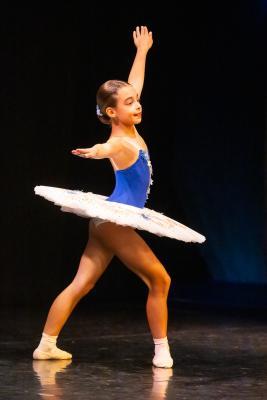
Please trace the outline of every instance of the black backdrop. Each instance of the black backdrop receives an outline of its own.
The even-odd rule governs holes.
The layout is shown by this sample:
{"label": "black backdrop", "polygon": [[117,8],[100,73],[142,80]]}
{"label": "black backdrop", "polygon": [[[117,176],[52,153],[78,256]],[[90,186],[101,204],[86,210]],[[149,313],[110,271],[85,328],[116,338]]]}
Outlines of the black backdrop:
{"label": "black backdrop", "polygon": [[[63,213],[51,203],[34,195],[33,189],[36,184],[80,189],[106,195],[111,193],[114,183],[113,173],[108,160],[84,160],[70,155],[71,148],[90,146],[107,138],[108,128],[97,121],[95,114],[95,94],[99,85],[107,79],[126,79],[135,53],[131,30],[137,25],[146,25],[153,31],[154,45],[148,56],[145,85],[142,98],[144,112],[143,123],[137,128],[149,146],[154,172],[154,182],[147,206],[165,213],[207,236],[205,244],[189,244],[140,232],[163,262],[173,279],[170,297],[180,299],[184,287],[208,286],[249,287],[265,289],[267,274],[264,252],[265,205],[264,200],[264,114],[265,70],[264,60],[266,29],[263,3],[251,1],[215,4],[211,2],[174,6],[167,4],[150,8],[139,4],[135,10],[133,4],[110,9],[105,6],[58,3],[50,5],[6,7],[1,14],[3,40],[1,64],[3,110],[2,149],[2,261],[0,291],[2,304],[46,304],[73,279],[87,238],[88,222],[78,216]],[[144,299],[146,287],[115,258],[88,299]],[[185,296],[190,297],[194,291],[189,290]]]}

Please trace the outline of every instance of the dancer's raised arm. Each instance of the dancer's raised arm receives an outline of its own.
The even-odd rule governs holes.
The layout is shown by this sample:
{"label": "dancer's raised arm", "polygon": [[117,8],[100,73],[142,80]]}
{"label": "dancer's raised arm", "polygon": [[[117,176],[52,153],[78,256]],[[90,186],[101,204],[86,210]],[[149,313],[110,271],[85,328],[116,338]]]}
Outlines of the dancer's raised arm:
{"label": "dancer's raised arm", "polygon": [[[146,60],[147,54],[153,43],[152,32],[149,32],[146,26],[138,26],[133,32],[133,38],[136,49],[136,54],[128,78],[128,83],[134,88],[137,93],[135,101],[139,102],[144,82]],[[116,111],[118,92],[119,88],[128,87],[127,83],[122,81],[109,81],[100,86],[105,93],[101,102],[101,95],[97,105],[97,114],[102,122],[112,125],[112,120],[118,124],[118,117],[114,110]],[[114,140],[104,143],[99,143],[89,148],[79,148],[71,151],[73,155],[79,156],[85,158],[93,158],[95,159],[110,158],[122,150],[122,142]],[[134,124],[140,122],[140,103],[138,109],[131,111],[135,120],[131,120],[130,123]],[[113,116],[110,116],[108,110],[113,110]],[[132,105],[127,103],[126,108]]]}
{"label": "dancer's raised arm", "polygon": [[151,47],[153,43],[152,32],[149,32],[146,26],[138,26],[133,32],[133,37],[134,43],[136,47],[136,54],[129,75],[128,79],[128,83],[132,85],[136,90],[140,98],[144,82],[146,58],[148,51]]}

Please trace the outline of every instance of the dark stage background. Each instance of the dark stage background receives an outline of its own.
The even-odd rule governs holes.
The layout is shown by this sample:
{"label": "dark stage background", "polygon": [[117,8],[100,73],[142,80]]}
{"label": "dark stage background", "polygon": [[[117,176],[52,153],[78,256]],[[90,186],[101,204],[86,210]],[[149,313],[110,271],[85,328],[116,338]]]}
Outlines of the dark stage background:
{"label": "dark stage background", "polygon": [[[109,78],[126,79],[135,53],[132,32],[136,25],[146,25],[153,31],[154,45],[148,56],[142,103],[144,110],[143,121],[138,130],[149,146],[154,172],[154,181],[147,206],[178,220],[205,235],[207,239],[204,244],[189,244],[140,232],[164,264],[172,277],[170,299],[199,304],[261,307],[266,305],[267,271],[265,253],[266,204],[265,129],[265,100],[266,2],[201,2],[171,6],[166,3],[152,7],[126,5],[110,9],[103,6],[60,3],[49,5],[6,7],[1,14],[2,37],[1,84],[4,127],[1,131],[2,146],[2,262],[0,286],[1,303],[8,305],[47,305],[73,278],[87,239],[88,221],[73,215],[62,213],[59,208],[34,194],[34,185],[46,185],[79,189],[106,195],[111,193],[114,183],[113,173],[108,160],[84,160],[71,155],[70,150],[77,147],[88,147],[108,138],[108,127],[101,125],[95,115],[95,94],[99,85]],[[144,301],[146,293],[144,284],[115,259],[90,295],[82,301],[83,305],[92,300],[126,300]]]}

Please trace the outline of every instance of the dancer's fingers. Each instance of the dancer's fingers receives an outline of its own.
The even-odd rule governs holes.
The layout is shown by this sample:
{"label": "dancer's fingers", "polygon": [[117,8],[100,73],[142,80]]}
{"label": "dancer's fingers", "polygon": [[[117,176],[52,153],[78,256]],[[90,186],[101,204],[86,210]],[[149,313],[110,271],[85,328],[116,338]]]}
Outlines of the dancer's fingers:
{"label": "dancer's fingers", "polygon": [[86,148],[82,149],[83,148],[79,148],[72,151],[76,153],[80,153],[84,154],[89,152],[90,150],[90,148]]}

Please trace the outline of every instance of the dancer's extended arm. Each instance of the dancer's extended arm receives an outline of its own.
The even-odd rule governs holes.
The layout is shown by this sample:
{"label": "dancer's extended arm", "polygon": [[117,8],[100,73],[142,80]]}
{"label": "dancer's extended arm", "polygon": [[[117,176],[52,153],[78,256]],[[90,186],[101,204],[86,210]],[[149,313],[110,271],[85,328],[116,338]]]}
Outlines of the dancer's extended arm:
{"label": "dancer's extended arm", "polygon": [[129,74],[128,81],[136,90],[140,98],[144,82],[145,72],[146,58],[148,51],[151,47],[153,43],[152,32],[149,32],[146,26],[142,26],[136,28],[133,32],[133,37],[134,43],[136,47],[136,54]]}
{"label": "dancer's extended arm", "polygon": [[99,159],[112,157],[115,154],[119,152],[122,148],[122,146],[121,141],[114,139],[113,140],[108,142],[97,144],[93,146],[90,148],[82,148],[76,149],[71,151],[73,155],[75,155],[79,156],[83,158],[90,158]]}

